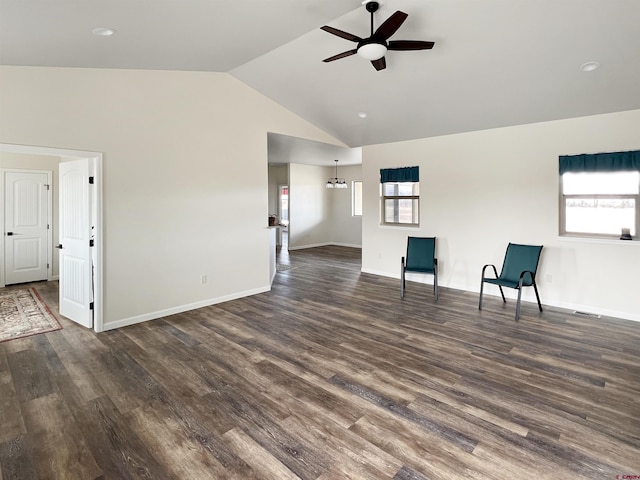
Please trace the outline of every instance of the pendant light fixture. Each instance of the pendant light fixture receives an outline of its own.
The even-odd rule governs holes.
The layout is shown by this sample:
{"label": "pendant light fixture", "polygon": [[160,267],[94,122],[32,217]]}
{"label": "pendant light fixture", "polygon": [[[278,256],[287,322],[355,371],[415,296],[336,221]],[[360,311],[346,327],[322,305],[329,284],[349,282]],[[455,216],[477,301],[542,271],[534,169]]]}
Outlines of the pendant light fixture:
{"label": "pendant light fixture", "polygon": [[330,178],[327,182],[326,184],[326,188],[330,189],[335,188],[348,188],[348,186],[344,178],[339,178],[338,175],[338,161],[340,160],[335,160],[336,164],[335,168],[336,170],[335,177]]}

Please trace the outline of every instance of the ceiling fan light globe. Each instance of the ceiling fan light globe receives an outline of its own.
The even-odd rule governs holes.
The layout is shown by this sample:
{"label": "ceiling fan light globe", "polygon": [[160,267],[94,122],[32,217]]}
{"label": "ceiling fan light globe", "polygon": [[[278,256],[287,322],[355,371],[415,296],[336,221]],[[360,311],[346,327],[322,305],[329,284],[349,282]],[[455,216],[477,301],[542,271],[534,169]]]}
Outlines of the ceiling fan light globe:
{"label": "ceiling fan light globe", "polygon": [[385,56],[387,49],[385,45],[377,43],[367,43],[359,47],[357,51],[358,55],[368,60],[372,61],[377,60]]}

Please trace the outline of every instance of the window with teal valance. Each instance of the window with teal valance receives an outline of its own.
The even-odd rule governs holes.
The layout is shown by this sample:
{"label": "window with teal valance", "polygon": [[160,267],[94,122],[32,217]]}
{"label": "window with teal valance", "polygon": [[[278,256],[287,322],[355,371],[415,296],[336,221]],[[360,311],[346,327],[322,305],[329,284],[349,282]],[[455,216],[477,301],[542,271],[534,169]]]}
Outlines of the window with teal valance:
{"label": "window with teal valance", "polygon": [[415,166],[416,167],[408,167],[388,169],[380,169],[380,182],[382,183],[399,182],[397,183],[406,182],[419,182],[419,167]]}
{"label": "window with teal valance", "polygon": [[569,172],[606,172],[629,171],[640,171],[640,149],[633,151],[591,154],[569,155],[564,155],[559,157],[559,167],[560,175]]}

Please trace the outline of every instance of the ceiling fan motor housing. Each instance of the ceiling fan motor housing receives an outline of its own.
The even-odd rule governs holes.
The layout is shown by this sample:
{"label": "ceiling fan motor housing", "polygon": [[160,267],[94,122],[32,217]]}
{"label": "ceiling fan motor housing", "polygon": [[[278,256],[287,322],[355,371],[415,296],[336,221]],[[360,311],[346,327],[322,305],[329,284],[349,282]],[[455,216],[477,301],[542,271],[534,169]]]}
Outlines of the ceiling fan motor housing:
{"label": "ceiling fan motor housing", "polygon": [[358,41],[357,49],[359,49],[364,46],[367,45],[372,44],[376,44],[384,46],[386,49],[388,46],[386,39],[374,36],[372,37],[366,38],[359,42]]}

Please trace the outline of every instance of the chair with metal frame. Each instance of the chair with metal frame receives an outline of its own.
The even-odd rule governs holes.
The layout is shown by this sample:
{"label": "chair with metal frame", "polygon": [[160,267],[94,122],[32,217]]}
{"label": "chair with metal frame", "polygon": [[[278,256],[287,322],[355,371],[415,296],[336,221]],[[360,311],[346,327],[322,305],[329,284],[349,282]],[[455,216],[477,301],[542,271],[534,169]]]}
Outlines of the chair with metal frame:
{"label": "chair with metal frame", "polygon": [[435,300],[438,300],[438,264],[436,256],[435,258],[436,237],[413,237],[409,236],[407,242],[407,250],[406,257],[401,257],[401,298],[404,298],[406,288],[405,279],[405,272],[410,272],[428,274],[434,275],[434,292]]}
{"label": "chair with metal frame", "polygon": [[[499,277],[495,265],[491,264],[483,265],[479,301],[479,310],[482,310],[483,287],[485,282],[498,285],[504,304],[506,301],[502,287],[512,288],[518,290],[515,318],[516,322],[520,317],[521,295],[523,287],[533,286],[540,312],[543,312],[535,279],[540,256],[543,246],[541,245],[526,245],[509,243],[506,251],[501,273]],[[491,266],[496,278],[485,277],[485,270]]]}

